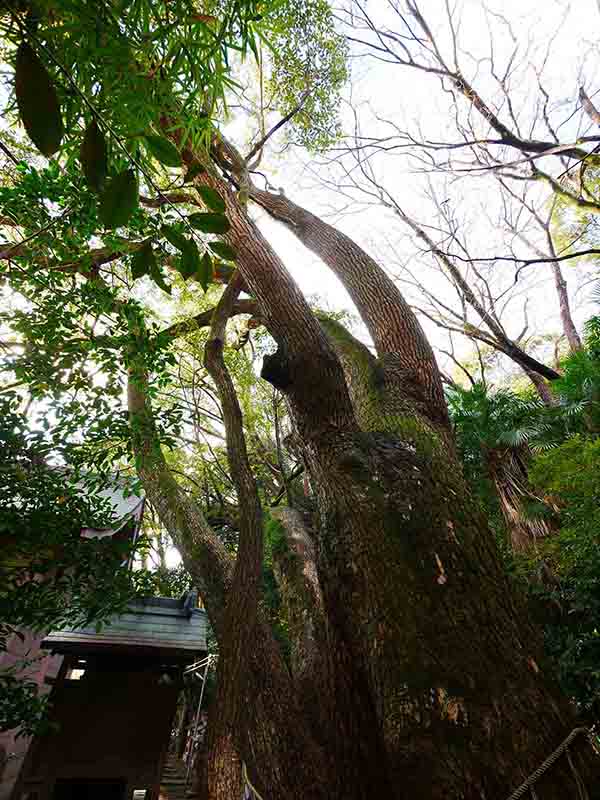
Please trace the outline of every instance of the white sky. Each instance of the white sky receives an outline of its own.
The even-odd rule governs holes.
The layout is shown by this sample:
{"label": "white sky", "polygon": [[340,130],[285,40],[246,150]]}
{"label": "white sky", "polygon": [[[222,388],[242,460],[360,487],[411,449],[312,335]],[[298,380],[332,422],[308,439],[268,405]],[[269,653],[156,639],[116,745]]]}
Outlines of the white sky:
{"label": "white sky", "polygon": [[[571,4],[554,0],[489,0],[487,9],[500,12],[510,21],[520,46],[517,62],[521,59],[511,94],[520,121],[525,124],[540,93],[530,63],[540,66],[551,39],[550,53],[543,71],[543,83],[551,98],[550,117],[559,130],[560,142],[575,141],[580,124],[588,125],[576,99],[581,82],[591,97],[600,89],[600,59],[596,43],[600,35],[600,12],[595,0],[576,0]],[[352,98],[364,134],[390,133],[377,119],[384,118],[413,133],[421,129],[431,138],[457,141],[447,96],[441,92],[437,78],[419,72],[362,58],[352,60],[352,82],[345,92],[346,101]],[[280,157],[272,155],[264,168],[273,184],[284,186],[287,195],[314,212],[325,215],[385,265],[392,274],[399,272],[387,243],[393,245],[396,256],[412,265],[419,264],[415,243],[398,221],[378,208],[355,207],[350,214],[347,199],[324,187],[318,178],[339,179],[340,173],[317,166],[304,152],[289,149]],[[492,177],[467,178],[439,189],[450,199],[469,234],[471,253],[476,256],[508,254],[505,235],[492,224],[498,207],[498,192]],[[330,307],[352,307],[348,297],[336,278],[284,228],[257,211],[261,225],[307,295],[319,294]],[[465,0],[456,4],[461,21],[459,43],[473,58],[460,59],[465,75],[490,102],[499,96],[489,73],[490,42],[483,0]],[[523,328],[523,297],[529,296],[528,311],[531,328],[545,334],[559,331],[558,309],[549,268],[539,265],[526,272],[522,294],[508,307],[504,321],[512,336]],[[415,175],[405,157],[386,153],[374,161],[377,175],[399,200],[401,205],[419,221],[426,224],[432,217],[432,204],[423,195],[425,185],[422,176]],[[574,298],[575,287],[590,274],[590,266],[566,262],[562,268],[568,281],[578,324],[591,314],[584,289]],[[450,56],[444,0],[421,0],[421,9]],[[491,16],[494,56],[497,72],[503,69],[515,45],[504,26]],[[396,31],[400,28],[387,0],[369,0],[366,6],[372,18]],[[445,335],[425,320],[424,325],[434,344],[447,347]],[[434,291],[448,291],[431,269],[426,277]],[[539,164],[549,172],[560,167],[556,159],[545,159]],[[494,273],[495,282],[512,281],[512,267],[509,274]],[[352,117],[346,108],[343,116],[348,130],[352,127]],[[429,267],[417,266],[421,276]],[[499,115],[508,122],[506,108]],[[462,352],[471,348],[463,341]]]}

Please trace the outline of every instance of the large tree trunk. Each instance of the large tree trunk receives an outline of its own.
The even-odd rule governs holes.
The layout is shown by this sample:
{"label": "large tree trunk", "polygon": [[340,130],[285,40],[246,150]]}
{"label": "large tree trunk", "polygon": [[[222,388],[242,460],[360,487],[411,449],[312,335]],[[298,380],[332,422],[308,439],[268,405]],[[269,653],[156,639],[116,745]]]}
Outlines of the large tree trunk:
{"label": "large tree trunk", "polygon": [[[362,737],[373,712],[376,719],[373,738],[380,737],[380,754],[387,766],[388,788],[379,776],[378,786],[390,796],[426,796],[432,798],[476,798],[509,795],[575,725],[573,713],[544,667],[538,636],[528,622],[520,600],[504,574],[488,526],[475,509],[453,453],[439,432],[444,413],[430,410],[436,393],[408,386],[400,399],[401,381],[387,382],[384,375],[391,354],[382,352],[373,369],[366,370],[361,396],[369,398],[371,424],[367,426],[353,403],[354,420],[331,425],[331,401],[345,409],[345,391],[334,378],[328,385],[328,406],[312,405],[314,363],[306,373],[298,374],[289,347],[265,367],[264,375],[289,395],[318,496],[320,513],[319,572],[324,597],[338,725],[344,737]],[[238,262],[242,272],[259,299],[267,292],[265,261],[273,259],[232,206],[232,245],[248,250],[250,241],[255,245],[251,263]],[[555,766],[544,796],[557,798],[572,788],[568,764]],[[377,324],[383,328],[386,320],[377,299],[361,298],[363,319],[378,305]],[[598,770],[584,742],[579,743],[590,771]],[[375,777],[363,760],[363,770],[350,763],[349,781],[366,769]],[[330,260],[349,254],[334,247],[328,252]],[[418,359],[420,340],[406,346]],[[353,702],[355,714],[343,713],[343,703]],[[397,305],[387,321],[394,328]],[[428,349],[422,349],[422,362],[429,363]],[[411,337],[412,325],[404,324],[403,331]],[[310,352],[310,342],[303,342],[303,352]]]}
{"label": "large tree trunk", "polygon": [[[322,519],[320,572],[328,620],[352,657],[350,667],[357,676],[355,685],[374,699],[394,795],[436,798],[506,797],[548,755],[575,724],[572,708],[562,699],[544,663],[539,641],[501,568],[486,522],[476,513],[455,461],[423,432],[395,437],[374,432],[323,443],[316,455],[313,470],[319,490]],[[567,763],[556,767],[544,797],[558,798],[572,787]]]}
{"label": "large tree trunk", "polygon": [[[370,434],[320,445],[314,464],[323,520],[320,569],[328,619],[335,619],[349,637],[348,649],[360,658],[374,697],[378,698],[381,725],[394,786],[401,785],[407,796],[472,798],[508,796],[574,726],[572,708],[561,698],[551,677],[545,674],[540,642],[502,570],[490,531],[474,507],[452,452],[416,414],[396,414],[377,383],[377,363],[364,346],[330,322],[329,331],[338,330],[336,338],[357,416]],[[542,796],[555,797],[572,787],[567,761],[552,775],[553,791]]]}
{"label": "large tree trunk", "polygon": [[[226,239],[237,250],[237,265],[279,350],[265,360],[263,375],[288,396],[319,505],[318,568],[325,610],[327,674],[331,676],[331,719],[325,729],[329,770],[311,769],[308,776],[322,776],[322,784],[303,785],[305,796],[355,799],[376,797],[466,800],[507,796],[539,765],[575,725],[573,712],[546,671],[537,635],[528,622],[520,598],[505,576],[491,534],[470,496],[447,436],[447,416],[430,350],[405,303],[395,294],[386,298],[356,289],[363,319],[378,336],[375,369],[361,369],[347,384],[340,360],[295,284],[225,182],[210,167],[196,179],[219,190],[225,200],[231,229]],[[266,731],[274,761],[260,786],[273,798],[284,783],[276,770],[290,768],[290,755],[299,751],[287,737],[294,736],[277,703],[271,708],[253,664],[248,683],[271,725],[253,715],[248,731]],[[543,797],[553,800],[569,795],[573,787],[569,765],[560,760],[538,786]],[[586,742],[580,739],[572,756],[589,784],[599,767]],[[363,263],[368,286],[384,285],[375,262]],[[328,252],[331,262],[353,250],[347,238]],[[252,660],[269,666],[258,652],[267,642],[257,639]],[[360,417],[357,392],[369,405],[368,419]],[[267,667],[262,678],[268,683],[279,672]],[[273,740],[274,727],[283,743],[278,750]],[[194,154],[184,150],[184,160],[194,163]],[[313,754],[303,753],[304,766]]]}

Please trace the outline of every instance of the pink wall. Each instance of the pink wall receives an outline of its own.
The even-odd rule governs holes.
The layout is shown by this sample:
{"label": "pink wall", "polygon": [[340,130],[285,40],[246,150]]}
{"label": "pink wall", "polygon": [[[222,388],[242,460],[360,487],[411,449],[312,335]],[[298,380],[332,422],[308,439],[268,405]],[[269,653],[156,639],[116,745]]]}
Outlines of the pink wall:
{"label": "pink wall", "polygon": [[[44,635],[39,635],[22,629],[23,641],[17,636],[13,636],[8,645],[7,651],[0,654],[0,669],[6,669],[19,662],[24,658],[36,660],[29,667],[21,671],[20,675],[37,683],[42,693],[48,693],[51,688],[50,681],[58,675],[64,657],[50,654],[39,648]],[[28,737],[16,737],[17,730],[5,732],[0,732],[0,800],[8,800],[32,740]]]}

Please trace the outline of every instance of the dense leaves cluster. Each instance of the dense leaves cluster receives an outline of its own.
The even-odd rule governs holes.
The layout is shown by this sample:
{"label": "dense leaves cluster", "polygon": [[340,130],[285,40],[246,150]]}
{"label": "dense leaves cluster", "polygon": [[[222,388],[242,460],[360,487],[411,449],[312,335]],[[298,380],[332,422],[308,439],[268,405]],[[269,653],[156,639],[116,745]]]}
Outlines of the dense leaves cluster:
{"label": "dense leaves cluster", "polygon": [[[18,627],[40,632],[72,625],[101,624],[116,612],[121,611],[135,594],[146,589],[145,572],[131,572],[127,565],[134,549],[131,539],[86,539],[81,536],[83,527],[105,527],[115,522],[111,506],[81,476],[78,480],[68,464],[55,465],[47,461],[52,447],[42,431],[32,432],[28,420],[20,413],[18,398],[3,394],[0,401],[0,537],[2,544],[0,559],[0,620],[4,621],[0,639],[0,649],[5,648],[12,634],[19,636]],[[0,672],[0,729],[11,728],[22,722],[22,733],[28,733],[42,720],[46,705],[44,698],[39,696],[35,682],[19,679],[19,672],[29,664],[26,657]]]}
{"label": "dense leaves cluster", "polygon": [[[449,392],[449,406],[467,476],[499,535],[507,560],[507,568],[524,578],[532,599],[534,612],[542,616],[549,652],[556,663],[563,687],[595,719],[599,711],[600,673],[598,669],[600,618],[600,480],[600,427],[600,319],[595,317],[587,322],[585,348],[566,357],[562,364],[562,377],[551,384],[557,403],[549,408],[536,398],[505,389],[493,391],[481,383],[467,390],[455,389]],[[526,467],[528,486],[518,513],[525,519],[545,519],[551,522],[552,535],[540,541],[528,552],[516,556],[507,545],[506,523],[499,511],[501,500],[490,472],[490,454],[497,454],[493,465],[510,464],[509,454],[517,452]]]}
{"label": "dense leaves cluster", "polygon": [[600,670],[598,666],[600,655],[600,439],[576,433],[558,446],[539,456],[535,462],[530,473],[531,481],[560,502],[560,529],[557,535],[547,542],[543,552],[558,577],[556,583],[543,592],[559,611],[553,615],[552,624],[546,625],[546,637],[550,653],[556,658],[561,680],[567,692],[577,700],[594,720],[600,712]]}

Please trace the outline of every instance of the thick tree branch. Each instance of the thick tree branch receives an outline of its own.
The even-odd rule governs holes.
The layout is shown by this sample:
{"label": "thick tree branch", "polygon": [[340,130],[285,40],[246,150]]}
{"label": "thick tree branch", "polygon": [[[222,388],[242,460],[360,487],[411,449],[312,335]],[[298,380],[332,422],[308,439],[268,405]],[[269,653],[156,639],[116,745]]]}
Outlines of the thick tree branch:
{"label": "thick tree branch", "polygon": [[[197,154],[186,148],[182,154],[187,165],[201,164],[205,170],[194,180],[218,190],[226,202],[226,211],[231,227],[225,238],[236,250],[238,268],[249,290],[256,299],[262,320],[280,346],[276,358],[278,363],[276,380],[299,411],[299,419],[312,421],[312,429],[303,431],[302,435],[310,438],[328,433],[332,435],[355,426],[350,401],[346,393],[342,370],[306,300],[282,263],[257,227],[250,219],[235,194],[218,174],[214,166]],[[265,368],[274,361],[265,358]]]}
{"label": "thick tree branch", "polygon": [[[202,328],[208,327],[211,323],[216,308],[211,308],[190,319],[175,323],[161,331],[159,335],[174,338],[186,335]],[[258,305],[255,299],[242,299],[235,300],[232,304],[229,316],[247,314],[255,317],[258,312]]]}
{"label": "thick tree branch", "polygon": [[231,279],[214,311],[209,338],[205,347],[204,364],[216,385],[220,397],[226,436],[227,456],[237,495],[240,520],[240,537],[233,578],[224,618],[224,634],[221,641],[217,688],[215,704],[219,711],[210,732],[209,757],[209,792],[213,791],[213,781],[218,785],[219,755],[224,749],[230,750],[239,732],[245,714],[244,703],[248,673],[247,652],[255,642],[263,549],[262,511],[256,482],[248,458],[241,410],[235,389],[223,357],[223,352],[227,320],[233,312],[235,302],[243,283],[237,270]]}

